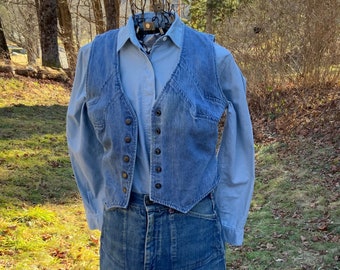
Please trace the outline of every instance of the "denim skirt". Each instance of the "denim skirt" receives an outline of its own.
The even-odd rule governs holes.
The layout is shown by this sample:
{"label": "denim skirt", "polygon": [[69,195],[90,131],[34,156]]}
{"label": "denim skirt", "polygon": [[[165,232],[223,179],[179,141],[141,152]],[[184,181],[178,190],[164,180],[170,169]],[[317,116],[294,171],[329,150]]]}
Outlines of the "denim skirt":
{"label": "denim skirt", "polygon": [[105,270],[220,270],[225,269],[225,249],[221,234],[221,225],[216,212],[213,194],[208,195],[186,214],[181,213],[171,208],[152,202],[147,195],[132,193],[128,209],[117,208],[106,210],[104,214],[104,220],[101,237],[100,258],[100,269]]}

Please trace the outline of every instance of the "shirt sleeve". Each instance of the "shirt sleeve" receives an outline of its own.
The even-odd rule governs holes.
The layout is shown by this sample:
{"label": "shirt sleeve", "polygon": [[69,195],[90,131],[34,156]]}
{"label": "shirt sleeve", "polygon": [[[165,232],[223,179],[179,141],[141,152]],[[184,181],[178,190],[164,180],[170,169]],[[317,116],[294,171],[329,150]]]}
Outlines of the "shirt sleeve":
{"label": "shirt sleeve", "polygon": [[87,221],[90,229],[101,229],[103,212],[104,208],[103,195],[104,190],[103,185],[103,179],[101,169],[101,161],[103,154],[103,149],[96,137],[94,130],[90,122],[87,114],[86,97],[86,77],[87,69],[91,46],[89,43],[79,50],[75,77],[70,100],[67,112],[66,123],[66,128],[67,140],[71,162],[78,188],[82,197],[86,213]]}
{"label": "shirt sleeve", "polygon": [[220,147],[218,153],[218,172],[220,176],[220,181],[217,187],[215,195],[217,208],[220,216],[223,232],[223,237],[224,241],[232,245],[242,245],[244,236],[244,227],[247,219],[252,196],[255,176],[254,167],[254,145],[251,121],[246,98],[246,84],[245,79],[230,52],[224,48],[216,44],[215,46],[217,70],[219,74],[220,83],[223,93],[227,100],[227,113]]}

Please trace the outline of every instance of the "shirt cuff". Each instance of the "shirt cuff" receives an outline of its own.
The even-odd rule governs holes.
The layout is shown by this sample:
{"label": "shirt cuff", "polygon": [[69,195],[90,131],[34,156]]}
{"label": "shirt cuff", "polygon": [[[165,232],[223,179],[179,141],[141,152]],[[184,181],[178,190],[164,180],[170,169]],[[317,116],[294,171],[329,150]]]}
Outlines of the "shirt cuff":
{"label": "shirt cuff", "polygon": [[98,214],[86,213],[87,223],[90,230],[101,230],[102,228],[103,219],[103,215],[102,213]]}
{"label": "shirt cuff", "polygon": [[222,226],[222,237],[224,242],[229,244],[233,246],[240,246],[243,244],[244,234],[244,229],[236,229],[228,227]]}

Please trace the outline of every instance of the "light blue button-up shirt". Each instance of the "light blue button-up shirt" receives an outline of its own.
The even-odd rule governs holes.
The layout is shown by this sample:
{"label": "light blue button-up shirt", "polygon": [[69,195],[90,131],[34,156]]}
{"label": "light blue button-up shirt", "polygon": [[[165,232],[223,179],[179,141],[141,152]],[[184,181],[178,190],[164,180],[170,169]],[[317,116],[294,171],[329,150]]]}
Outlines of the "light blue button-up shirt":
{"label": "light blue button-up shirt", "polygon": [[[227,157],[233,164],[224,164],[222,159],[218,161],[222,171],[221,180],[215,192],[225,241],[235,245],[240,245],[243,240],[243,233],[253,189],[254,173],[254,149],[248,145],[253,145],[252,131],[246,98],[245,80],[229,51],[215,43],[215,58],[220,85],[226,95],[227,100],[233,104],[228,108],[226,125],[224,131],[218,155]],[[176,14],[176,18],[170,29],[153,44],[151,51],[147,53],[136,37],[133,21],[131,17],[126,25],[119,30],[117,42],[117,51],[119,56],[121,80],[126,95],[130,101],[138,117],[138,136],[136,160],[133,183],[133,191],[142,194],[148,194],[150,190],[150,139],[152,135],[151,120],[151,114],[154,103],[168,81],[179,60],[183,43],[184,25]],[[86,93],[85,88],[87,65],[90,55],[91,43],[81,48],[78,59],[77,69],[68,112],[68,138],[70,153],[74,147],[71,139],[81,135],[82,131],[74,119],[80,119],[79,113],[84,102]],[[153,17],[154,13],[145,13],[146,18]]]}

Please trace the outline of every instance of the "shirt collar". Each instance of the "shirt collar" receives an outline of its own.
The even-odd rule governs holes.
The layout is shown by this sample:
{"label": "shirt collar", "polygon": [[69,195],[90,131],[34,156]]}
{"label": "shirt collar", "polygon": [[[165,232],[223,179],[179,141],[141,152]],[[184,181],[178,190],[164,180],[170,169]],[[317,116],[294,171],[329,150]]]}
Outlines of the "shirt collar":
{"label": "shirt collar", "polygon": [[[118,51],[130,40],[135,46],[139,47],[141,46],[136,36],[135,30],[134,27],[134,22],[132,16],[130,16],[128,21],[127,24],[120,29],[118,34],[117,47],[117,51]],[[175,13],[175,19],[168,30],[164,36],[165,36],[169,37],[174,44],[181,49],[183,41],[184,24],[181,20],[179,16]],[[155,15],[154,14],[153,12],[148,12],[143,14],[147,18],[151,18]]]}

